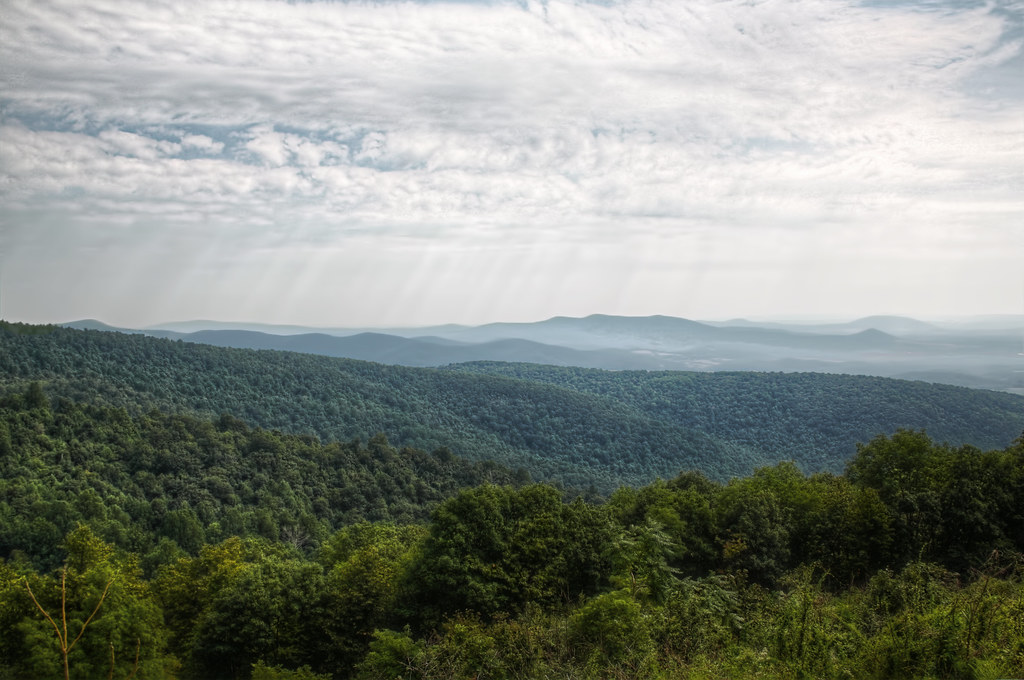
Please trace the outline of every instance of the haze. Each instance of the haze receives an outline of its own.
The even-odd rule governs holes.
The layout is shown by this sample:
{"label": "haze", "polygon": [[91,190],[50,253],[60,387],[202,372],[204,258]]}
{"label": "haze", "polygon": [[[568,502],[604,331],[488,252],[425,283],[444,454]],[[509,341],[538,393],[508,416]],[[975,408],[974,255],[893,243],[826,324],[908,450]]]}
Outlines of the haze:
{"label": "haze", "polygon": [[834,0],[587,2],[158,2],[6,0],[0,39],[0,317],[28,322],[60,322],[89,317],[128,327],[195,318],[352,327],[525,321],[593,313],[705,318],[906,314],[921,317],[1024,312],[1024,6],[1019,2],[849,2]]}

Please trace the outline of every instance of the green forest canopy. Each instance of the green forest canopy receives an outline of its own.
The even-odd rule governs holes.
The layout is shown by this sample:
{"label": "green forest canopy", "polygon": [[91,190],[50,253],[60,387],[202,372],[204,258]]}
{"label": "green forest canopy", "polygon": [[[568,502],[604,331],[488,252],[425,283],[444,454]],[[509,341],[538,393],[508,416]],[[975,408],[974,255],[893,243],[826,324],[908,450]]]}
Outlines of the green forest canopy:
{"label": "green forest canopy", "polygon": [[365,441],[382,432],[397,446],[432,451],[443,447],[460,456],[528,470],[535,479],[555,480],[578,488],[593,486],[606,493],[623,484],[642,484],[692,468],[721,481],[782,460],[794,460],[805,472],[841,472],[859,442],[899,429],[923,429],[940,441],[972,444],[984,449],[1004,447],[1024,429],[1024,396],[919,382],[821,374],[619,372],[509,364],[468,364],[446,370],[409,368],[285,352],[224,349],[126,334],[5,324],[0,327],[0,384],[20,391],[31,381],[44,381],[47,394],[85,402],[121,406],[136,414],[151,409],[216,417],[225,412],[264,429],[317,436],[324,441]]}
{"label": "green forest canopy", "polygon": [[[397,451],[383,439],[347,446],[260,430],[228,416],[213,420],[151,412],[131,417],[123,409],[49,400],[38,384],[0,399],[0,530],[0,676],[14,678],[60,677],[61,649],[42,612],[60,616],[62,592],[72,635],[83,634],[67,657],[71,678],[330,678],[741,677],[1009,677],[1024,672],[1024,502],[1024,437],[1001,451],[939,445],[920,432],[901,431],[861,446],[844,474],[806,475],[787,462],[723,484],[693,471],[637,488],[622,487],[597,504],[442,452]],[[361,498],[330,492],[349,473],[366,488]],[[399,521],[356,521],[377,512],[398,513]]]}
{"label": "green forest canopy", "polygon": [[[272,352],[225,350],[109,333],[87,333],[7,324],[0,331],[0,676],[21,679],[66,677],[339,680],[350,678],[840,678],[991,678],[1024,676],[1024,442],[1020,402],[1010,395],[851,376],[613,372],[503,364],[462,365],[438,372]],[[848,455],[838,443],[873,424],[923,420],[983,445],[944,445],[918,429],[878,428]],[[70,622],[66,638],[46,617]],[[531,482],[563,476],[566,488]]]}

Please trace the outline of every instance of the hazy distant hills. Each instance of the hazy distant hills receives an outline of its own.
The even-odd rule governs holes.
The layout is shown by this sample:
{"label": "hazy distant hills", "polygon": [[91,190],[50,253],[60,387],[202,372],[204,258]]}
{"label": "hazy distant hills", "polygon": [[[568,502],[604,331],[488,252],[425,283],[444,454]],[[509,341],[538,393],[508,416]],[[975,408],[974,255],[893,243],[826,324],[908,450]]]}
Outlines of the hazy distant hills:
{"label": "hazy distant hills", "polygon": [[248,331],[202,331],[185,334],[162,331],[146,332],[154,336],[225,347],[249,349],[274,349],[408,366],[431,367],[481,360],[538,363],[565,366],[598,367],[617,370],[658,368],[663,362],[641,353],[618,349],[583,350],[516,338],[507,338],[476,342],[460,341],[439,337],[418,337],[408,338],[380,333],[367,332],[341,337],[319,333],[284,336]]}
{"label": "hazy distant hills", "polygon": [[[393,443],[431,450],[442,446],[472,460],[493,460],[512,468],[523,467],[536,478],[558,479],[578,487],[593,483],[603,490],[696,468],[717,479],[746,474],[756,467],[792,458],[806,471],[841,470],[858,443],[899,428],[924,429],[937,440],[1001,449],[1024,430],[1024,397],[983,390],[872,377],[800,373],[606,371],[520,363],[477,362],[439,369],[407,367],[295,352],[225,348],[134,334],[0,324],[0,388],[24,389],[28,381],[43,381],[49,394],[143,411],[151,407],[211,415],[228,413],[262,427],[344,441],[385,433]],[[361,334],[347,339],[378,351],[408,352],[404,338]],[[431,346],[436,351],[465,349],[451,339],[413,340],[411,347]],[[321,334],[317,337],[291,336],[291,342],[346,340]],[[537,348],[521,341],[492,343],[498,347]],[[268,343],[267,334],[255,333],[248,340]],[[576,350],[578,356],[597,356],[594,352]]]}
{"label": "hazy distant hills", "polygon": [[713,325],[725,327],[753,327],[772,328],[806,333],[829,334],[851,334],[873,329],[887,334],[900,336],[909,335],[921,335],[941,333],[946,330],[941,326],[907,317],[883,315],[876,315],[842,323],[812,323],[802,324],[771,322],[755,322],[743,319],[736,319],[723,322],[709,322]]}
{"label": "hazy distant hills", "polygon": [[[249,325],[203,321],[185,322],[136,331],[150,335],[226,347],[284,350],[410,366],[439,366],[474,361],[520,362],[619,370],[702,370],[811,371],[899,377],[1024,393],[1024,316],[980,317],[972,321],[929,323],[906,317],[874,316],[845,323],[805,324],[740,321],[707,323],[666,316],[632,317],[594,315],[582,318],[556,317],[535,323],[495,323],[472,327],[453,325],[418,328],[380,329],[312,329],[295,326]],[[76,328],[115,330],[92,320],[67,324]]]}

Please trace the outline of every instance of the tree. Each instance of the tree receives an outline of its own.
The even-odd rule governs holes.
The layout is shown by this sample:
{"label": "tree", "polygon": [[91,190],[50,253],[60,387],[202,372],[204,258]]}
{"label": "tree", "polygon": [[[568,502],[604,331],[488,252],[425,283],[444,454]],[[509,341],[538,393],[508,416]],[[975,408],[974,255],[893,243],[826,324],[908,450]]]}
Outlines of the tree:
{"label": "tree", "polygon": [[753,582],[771,586],[787,569],[790,561],[791,517],[772,490],[761,488],[749,478],[729,485],[722,492],[718,509],[719,518],[717,522],[721,535],[723,565],[730,571],[745,573]]}
{"label": "tree", "polygon": [[57,578],[28,573],[23,583],[34,606],[35,615],[24,617],[18,627],[24,636],[27,655],[19,664],[19,673],[31,676],[41,676],[62,672],[66,680],[72,674],[81,677],[151,678],[162,677],[168,662],[164,655],[166,641],[161,613],[144,581],[134,556],[119,553],[95,536],[88,527],[82,525],[69,534],[65,542],[67,559]]}
{"label": "tree", "polygon": [[517,489],[487,485],[464,491],[441,505],[434,513],[421,558],[416,563],[413,578],[418,607],[430,622],[437,623],[448,613],[465,610],[474,611],[489,617],[501,612],[517,614],[530,602],[544,606],[573,600],[583,593],[593,592],[608,579],[607,559],[603,557],[609,536],[607,520],[582,502],[565,505],[555,487],[537,484]]}
{"label": "tree", "polygon": [[645,525],[625,529],[611,544],[608,551],[613,570],[612,580],[615,585],[628,592],[635,598],[662,603],[678,581],[677,570],[669,566],[669,559],[678,546],[673,543],[660,524],[653,520],[649,520]]}
{"label": "tree", "polygon": [[649,621],[640,604],[625,591],[613,591],[598,596],[586,602],[573,615],[570,621],[570,633],[581,646],[588,651],[587,664],[591,672],[615,670],[625,677],[641,677],[650,674],[653,669],[655,648],[649,630]]}
{"label": "tree", "polygon": [[350,668],[364,656],[374,630],[386,627],[393,617],[402,582],[426,531],[424,527],[361,523],[339,530],[321,548],[319,559],[325,570],[323,635],[319,637],[323,644],[320,653],[327,667],[338,669]]}
{"label": "tree", "polygon": [[938,479],[944,472],[948,449],[933,444],[924,432],[901,430],[890,436],[876,436],[869,444],[860,446],[847,468],[846,475],[855,485],[875,489],[892,516],[894,546],[899,552],[894,556],[901,564],[927,555],[928,549],[933,549],[942,525],[942,510]]}
{"label": "tree", "polygon": [[[66,585],[67,567],[65,566],[61,571],[61,590],[60,626],[39,602],[36,598],[27,579],[25,585],[30,597],[37,608],[52,626],[55,632],[61,657],[64,676],[65,680],[69,680],[69,669],[68,658],[69,654],[83,636],[87,627],[92,621],[106,597],[113,580],[107,582],[92,612],[85,621],[81,624],[77,634],[73,640],[69,638],[67,608],[67,589]],[[135,676],[136,667],[129,677]]]}
{"label": "tree", "polygon": [[191,666],[200,677],[245,678],[254,664],[261,661],[271,665],[295,668],[307,663],[317,668],[322,660],[316,656],[317,640],[324,635],[323,623],[326,616],[323,606],[324,586],[323,569],[317,564],[272,551],[267,551],[231,570],[217,590],[212,593],[201,609],[189,650]]}

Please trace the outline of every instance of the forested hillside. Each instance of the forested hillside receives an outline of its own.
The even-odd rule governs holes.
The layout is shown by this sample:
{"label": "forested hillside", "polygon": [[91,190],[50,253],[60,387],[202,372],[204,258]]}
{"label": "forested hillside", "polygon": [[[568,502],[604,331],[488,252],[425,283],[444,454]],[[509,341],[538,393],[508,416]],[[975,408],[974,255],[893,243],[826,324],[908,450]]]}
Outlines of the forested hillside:
{"label": "forested hillside", "polygon": [[1003,393],[940,384],[873,377],[812,373],[689,372],[669,371],[611,371],[520,363],[472,362],[448,367],[453,370],[512,377],[570,388],[583,393],[612,398],[650,417],[682,425],[744,448],[780,453],[779,458],[795,460],[805,471],[836,470],[833,461],[841,461],[852,451],[849,442],[866,442],[879,432],[890,432],[903,428],[923,428],[937,441],[969,443],[982,448],[1001,448],[1024,430],[1024,398]]}
{"label": "forested hillside", "polygon": [[[602,504],[567,498],[548,484],[458,486],[511,479],[505,469],[462,462],[442,452],[396,451],[379,438],[367,444],[340,445],[260,430],[229,416],[210,421],[152,411],[132,418],[123,409],[49,400],[37,384],[0,401],[0,677],[22,680],[61,676],[64,660],[72,678],[136,678],[143,680],[324,680],[603,678],[992,678],[1024,675],[1024,437],[1001,451],[939,445],[917,431],[877,437],[859,449],[844,475],[806,475],[787,462],[723,484],[691,471],[640,488],[620,487]],[[68,620],[68,634],[47,620]]]}
{"label": "forested hillside", "polygon": [[89,522],[100,537],[117,547],[135,552],[148,564],[232,536],[256,536],[287,542],[298,548],[319,545],[323,538],[344,525],[366,520],[412,522],[426,520],[431,508],[460,489],[484,483],[527,482],[530,475],[521,469],[517,475],[491,462],[468,462],[442,448],[430,453],[408,448],[394,449],[381,434],[366,442],[322,443],[317,439],[254,428],[227,414],[211,421],[184,415],[168,415],[154,410],[132,417],[122,408],[85,405],[62,399],[52,406],[37,382],[24,393],[0,397],[0,555],[23,554],[37,564],[53,567],[61,538],[80,522]]}
{"label": "forested hillside", "polygon": [[606,492],[623,483],[639,484],[694,468],[719,481],[780,460],[796,460],[804,471],[841,471],[858,443],[899,428],[924,429],[939,440],[988,448],[1005,446],[1024,429],[1024,397],[917,382],[819,374],[616,372],[517,365],[475,364],[450,370],[418,369],[275,351],[235,350],[124,334],[4,324],[0,331],[0,384],[22,391],[30,381],[42,381],[47,395],[116,406],[141,414],[151,407],[212,417],[227,413],[260,427],[340,441],[363,440],[383,432],[393,444],[431,451],[443,447],[472,460],[493,460],[511,468],[525,467],[536,479],[549,479],[584,488],[592,484]]}
{"label": "forested hillside", "polygon": [[446,446],[459,456],[527,468],[537,479],[556,479],[573,486],[595,485],[608,491],[624,481],[634,483],[675,474],[680,469],[701,469],[717,479],[745,473],[761,460],[755,452],[724,445],[703,434],[646,416],[616,401],[550,385],[504,377],[400,367],[287,352],[228,349],[117,333],[31,328],[31,334],[9,326],[0,333],[0,381],[20,390],[30,381],[43,381],[48,395],[145,410],[152,407],[214,416],[225,412],[261,427],[343,441],[363,439],[383,432],[393,443],[428,450]]}

